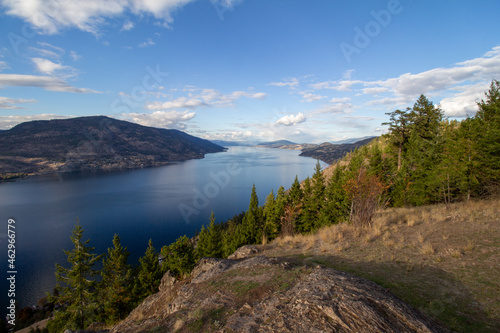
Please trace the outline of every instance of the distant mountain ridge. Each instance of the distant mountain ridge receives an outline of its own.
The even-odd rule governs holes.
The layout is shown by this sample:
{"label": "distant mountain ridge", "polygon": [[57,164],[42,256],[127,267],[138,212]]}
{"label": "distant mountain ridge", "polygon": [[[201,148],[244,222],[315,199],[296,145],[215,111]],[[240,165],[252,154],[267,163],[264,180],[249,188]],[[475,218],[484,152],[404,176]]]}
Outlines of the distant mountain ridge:
{"label": "distant mountain ridge", "polygon": [[206,153],[223,152],[224,148],[209,141],[176,130],[148,127],[129,122],[103,116],[92,116],[67,119],[33,121],[22,123],[9,130],[0,132],[0,173],[11,172],[20,172],[37,173],[47,171],[74,171],[81,170],[133,168],[165,164],[169,162],[203,158]]}
{"label": "distant mountain ridge", "polygon": [[338,144],[334,144],[326,142],[315,147],[309,148],[304,149],[299,156],[311,157],[317,159],[324,161],[325,163],[332,164],[336,161],[357,148],[367,144],[372,141],[376,137],[369,137],[369,138],[353,143]]}
{"label": "distant mountain ridge", "polygon": [[280,148],[284,146],[296,145],[297,144],[288,140],[276,140],[278,141],[265,142],[259,143],[256,145],[257,147],[274,148]]}
{"label": "distant mountain ridge", "polygon": [[335,141],[330,141],[329,143],[337,145],[344,144],[349,144],[354,143],[368,139],[372,139],[376,137],[377,136],[363,136],[365,137],[357,138],[351,138]]}

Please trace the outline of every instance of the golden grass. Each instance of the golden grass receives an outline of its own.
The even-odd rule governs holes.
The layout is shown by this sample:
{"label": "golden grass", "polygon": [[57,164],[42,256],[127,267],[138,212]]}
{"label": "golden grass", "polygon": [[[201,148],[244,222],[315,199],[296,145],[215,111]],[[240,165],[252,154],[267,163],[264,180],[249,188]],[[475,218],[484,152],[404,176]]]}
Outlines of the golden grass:
{"label": "golden grass", "polygon": [[435,250],[431,243],[426,243],[422,245],[421,249],[421,253],[425,255],[431,255],[435,253]]}
{"label": "golden grass", "polygon": [[[410,208],[380,209],[374,217],[371,228],[357,228],[347,223],[337,224],[320,229],[315,234],[280,237],[272,242],[271,248],[263,255],[307,258],[308,263],[319,263],[356,274],[375,281],[391,290],[402,299],[444,322],[458,332],[486,332],[495,331],[496,323],[500,322],[500,295],[497,278],[500,274],[500,197],[489,200]],[[442,304],[437,309],[434,304]]]}

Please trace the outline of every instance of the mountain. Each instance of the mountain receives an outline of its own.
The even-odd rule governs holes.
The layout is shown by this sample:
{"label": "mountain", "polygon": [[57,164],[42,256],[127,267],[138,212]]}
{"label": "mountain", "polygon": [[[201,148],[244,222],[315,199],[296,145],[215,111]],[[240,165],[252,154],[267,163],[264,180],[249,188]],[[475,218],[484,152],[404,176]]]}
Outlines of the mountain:
{"label": "mountain", "polygon": [[272,148],[280,148],[284,146],[296,145],[296,143],[286,140],[277,140],[279,141],[264,142],[257,144],[257,147]]}
{"label": "mountain", "polygon": [[66,171],[133,168],[166,164],[168,162],[202,158],[208,153],[223,152],[224,148],[205,140],[187,134],[177,130],[163,129],[144,126],[103,116],[94,116],[59,120],[37,121],[26,122],[16,126],[9,130],[0,132],[0,173],[10,172],[14,173],[18,172],[37,173],[51,171]]}
{"label": "mountain", "polygon": [[354,143],[368,139],[372,139],[376,137],[374,136],[363,136],[365,137],[357,138],[350,138],[342,140],[334,141],[330,141],[331,144],[337,144],[335,145],[345,144]]}
{"label": "mountain", "polygon": [[355,143],[337,144],[333,144],[328,142],[321,144],[315,147],[304,149],[299,156],[311,157],[314,158],[319,159],[329,164],[333,164],[337,160],[341,158],[350,152],[361,146],[365,145],[372,141],[375,138],[372,137],[359,141]]}
{"label": "mountain", "polygon": [[211,142],[215,144],[223,147],[238,146],[252,146],[252,144],[247,142],[230,141],[218,140],[210,140]]}

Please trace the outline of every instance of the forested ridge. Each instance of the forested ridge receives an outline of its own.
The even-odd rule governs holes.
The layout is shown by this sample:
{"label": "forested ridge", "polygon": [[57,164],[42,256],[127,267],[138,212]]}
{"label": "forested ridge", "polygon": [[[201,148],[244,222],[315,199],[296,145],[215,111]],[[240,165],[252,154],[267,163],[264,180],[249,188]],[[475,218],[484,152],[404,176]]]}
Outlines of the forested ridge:
{"label": "forested ridge", "polygon": [[[113,247],[104,255],[97,256],[83,239],[83,229],[78,223],[71,238],[75,248],[66,252],[70,268],[58,265],[56,275],[60,284],[50,296],[50,302],[60,307],[47,327],[49,331],[59,332],[62,328],[82,329],[97,321],[112,324],[123,318],[144,298],[156,292],[162,276],[168,271],[178,279],[186,278],[201,257],[227,257],[242,245],[267,243],[279,236],[314,232],[322,227],[338,223],[351,223],[355,225],[370,227],[375,210],[380,207],[414,206],[461,201],[498,194],[500,186],[500,81],[493,80],[475,115],[460,121],[445,119],[443,111],[422,94],[410,109],[390,111],[387,134],[352,152],[327,170],[321,170],[319,161],[312,177],[300,182],[297,177],[290,189],[280,188],[266,197],[264,204],[260,205],[255,186],[251,189],[249,209],[224,222],[216,222],[216,211],[211,214],[208,225],[202,227],[197,236],[191,239],[185,236],[179,237],[176,242],[162,247],[159,254],[150,242],[144,255],[134,268],[127,263],[128,252],[120,243],[118,235],[113,239]],[[94,270],[94,264],[99,261],[103,263],[101,271]],[[160,253],[162,259],[161,264],[158,259]]]}

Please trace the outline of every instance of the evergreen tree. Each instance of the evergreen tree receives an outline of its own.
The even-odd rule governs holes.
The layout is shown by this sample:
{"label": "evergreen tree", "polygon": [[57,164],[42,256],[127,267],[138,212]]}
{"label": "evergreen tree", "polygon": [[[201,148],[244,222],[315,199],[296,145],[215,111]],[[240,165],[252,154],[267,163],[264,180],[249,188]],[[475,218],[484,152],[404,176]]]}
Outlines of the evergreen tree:
{"label": "evergreen tree", "polygon": [[285,213],[285,209],[288,199],[285,190],[283,186],[280,186],[276,197],[274,208],[275,212],[274,213],[275,218],[274,222],[276,223],[276,232],[277,232],[274,238],[278,236],[280,234],[281,230],[281,220]]}
{"label": "evergreen tree", "polygon": [[209,232],[205,227],[203,224],[198,235],[198,240],[195,252],[196,256],[198,259],[209,256],[208,253]]}
{"label": "evergreen tree", "polygon": [[274,194],[273,189],[266,198],[265,204],[263,214],[264,212],[264,232],[265,236],[269,239],[274,239],[278,233],[277,222],[280,218],[276,216],[276,208],[275,210],[276,203]]}
{"label": "evergreen tree", "polygon": [[159,261],[159,255],[153,245],[151,238],[148,243],[148,247],[145,252],[144,256],[139,259],[139,264],[134,287],[134,293],[136,298],[139,302],[148,296],[157,292],[163,273]]}
{"label": "evergreen tree", "polygon": [[300,183],[298,179],[298,176],[296,176],[294,181],[290,189],[289,196],[290,204],[298,205],[301,202],[303,195]]}
{"label": "evergreen tree", "polygon": [[64,284],[56,287],[59,293],[54,301],[59,304],[67,304],[63,310],[56,313],[54,322],[59,322],[59,325],[74,330],[79,329],[83,329],[93,322],[96,317],[95,313],[97,301],[96,298],[96,281],[91,279],[100,272],[93,269],[94,264],[101,259],[102,255],[97,255],[93,253],[94,247],[87,246],[90,240],[82,241],[84,231],[80,224],[77,222],[70,238],[75,248],[70,251],[64,251],[70,264],[70,268],[66,268],[56,263],[56,280]]}
{"label": "evergreen tree", "polygon": [[102,279],[100,283],[100,296],[104,306],[102,316],[106,322],[113,323],[125,317],[129,312],[131,308],[132,295],[131,294],[132,289],[131,280],[131,276],[132,270],[127,261],[129,254],[126,248],[122,247],[119,236],[115,234],[113,240],[113,248],[109,248],[107,257],[104,258],[101,273]]}
{"label": "evergreen tree", "polygon": [[221,258],[223,254],[222,241],[222,229],[219,225],[215,223],[215,218],[213,210],[210,217],[210,224],[208,230],[208,239],[206,251],[205,256],[219,258]]}
{"label": "evergreen tree", "polygon": [[349,216],[349,212],[350,204],[344,189],[345,179],[345,171],[343,167],[337,165],[334,170],[332,176],[329,180],[325,193],[325,199],[324,206],[320,213],[319,220],[321,225],[325,226],[341,222]]}
{"label": "evergreen tree", "polygon": [[411,108],[407,108],[406,111],[397,110],[386,114],[390,115],[390,121],[388,122],[382,123],[382,125],[389,125],[389,141],[392,146],[396,147],[397,151],[397,170],[399,171],[401,167],[403,155],[406,150],[410,135],[411,125],[410,112]]}
{"label": "evergreen tree", "polygon": [[414,105],[410,114],[412,122],[412,128],[409,141],[408,157],[411,186],[408,198],[411,204],[422,205],[432,203],[440,200],[439,190],[442,185],[442,181],[438,176],[436,166],[440,165],[444,146],[443,136],[441,135],[443,115],[442,111],[437,107],[422,94]]}
{"label": "evergreen tree", "polygon": [[256,192],[255,183],[252,188],[251,196],[250,201],[249,208],[245,215],[241,228],[245,240],[244,244],[258,244],[261,240],[263,228],[263,216],[262,212],[259,208],[258,203],[258,198]]}
{"label": "evergreen tree", "polygon": [[170,274],[179,279],[181,279],[188,275],[193,269],[196,263],[193,244],[189,238],[188,239],[185,235],[180,237],[173,243],[162,248],[161,253],[163,257],[162,270],[165,271],[170,271]]}
{"label": "evergreen tree", "polygon": [[488,193],[495,193],[500,185],[500,81],[494,79],[491,83],[489,91],[485,93],[486,100],[482,100],[478,104],[479,108],[474,118],[473,127],[474,125],[475,138],[474,149],[477,150],[480,182],[482,183],[484,190]]}
{"label": "evergreen tree", "polygon": [[313,201],[311,181],[309,177],[304,180],[303,195],[302,206],[301,213],[296,222],[296,232],[305,233],[309,232],[312,230],[315,223],[316,213],[315,209],[316,205]]}
{"label": "evergreen tree", "polygon": [[311,218],[312,218],[311,229],[312,230],[316,229],[321,226],[320,216],[320,212],[323,210],[325,201],[325,188],[326,190],[325,182],[320,162],[318,160],[315,167],[315,171],[312,178],[313,183],[312,186],[312,191],[310,204]]}

